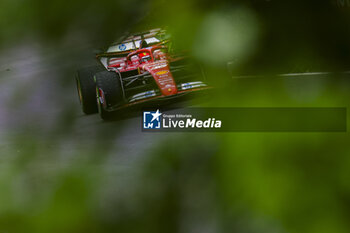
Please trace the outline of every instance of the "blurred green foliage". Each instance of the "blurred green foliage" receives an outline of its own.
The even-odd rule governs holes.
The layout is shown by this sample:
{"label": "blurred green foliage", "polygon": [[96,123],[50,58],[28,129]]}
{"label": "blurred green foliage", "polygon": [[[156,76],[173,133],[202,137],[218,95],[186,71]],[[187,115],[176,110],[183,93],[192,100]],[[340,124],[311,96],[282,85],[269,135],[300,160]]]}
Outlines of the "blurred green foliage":
{"label": "blurred green foliage", "polygon": [[[93,56],[91,50],[108,44],[127,31],[137,31],[166,26],[179,49],[188,51],[205,66],[208,77],[218,89],[203,106],[260,107],[349,107],[350,82],[344,74],[336,74],[321,78],[277,78],[230,79],[226,61],[233,61],[232,74],[263,74],[313,71],[346,70],[350,59],[349,26],[349,9],[336,7],[327,2],[311,1],[217,1],[181,0],[168,2],[164,0],[144,1],[135,0],[121,1],[104,0],[100,1],[76,0],[70,2],[34,0],[1,0],[0,5],[0,37],[1,67],[0,74],[4,104],[0,126],[7,125],[1,133],[0,164],[0,233],[81,232],[253,232],[344,233],[350,229],[349,220],[350,185],[349,181],[350,153],[348,133],[244,133],[202,134],[142,134],[137,127],[140,121],[134,119],[118,122],[102,123],[83,119],[77,112],[78,104],[72,101],[74,89],[73,72]],[[27,74],[27,60],[38,58],[35,64],[40,72]],[[17,55],[7,55],[12,48]],[[54,114],[53,121],[44,121]],[[41,108],[35,108],[35,103],[40,103]],[[43,96],[35,97],[39,91]],[[49,102],[43,105],[43,99]]]}

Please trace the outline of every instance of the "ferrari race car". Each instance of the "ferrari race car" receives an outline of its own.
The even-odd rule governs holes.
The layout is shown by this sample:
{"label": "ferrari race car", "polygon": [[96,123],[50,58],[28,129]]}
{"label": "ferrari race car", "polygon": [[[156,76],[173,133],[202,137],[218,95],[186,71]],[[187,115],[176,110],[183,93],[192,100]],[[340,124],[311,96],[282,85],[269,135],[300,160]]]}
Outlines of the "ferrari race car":
{"label": "ferrari race car", "polygon": [[105,52],[95,55],[100,64],[99,66],[89,67],[79,70],[76,76],[76,80],[79,97],[83,112],[86,114],[91,114],[99,112],[102,119],[108,119],[111,115],[117,111],[128,107],[146,102],[154,101],[181,96],[187,93],[208,89],[209,87],[204,81],[204,76],[199,67],[188,61],[187,57],[182,55],[176,54],[170,51],[170,40],[168,39],[165,31],[160,29],[156,29],[145,32],[131,35],[120,40],[120,42],[112,45]]}

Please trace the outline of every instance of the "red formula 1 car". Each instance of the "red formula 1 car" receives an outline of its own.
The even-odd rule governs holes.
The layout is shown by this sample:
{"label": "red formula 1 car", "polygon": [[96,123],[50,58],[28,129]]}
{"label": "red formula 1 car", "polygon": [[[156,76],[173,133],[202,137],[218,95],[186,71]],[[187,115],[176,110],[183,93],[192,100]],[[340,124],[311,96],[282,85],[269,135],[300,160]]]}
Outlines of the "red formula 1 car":
{"label": "red formula 1 car", "polygon": [[170,40],[167,39],[165,30],[156,29],[142,33],[135,34],[108,48],[106,52],[96,55],[102,66],[90,67],[79,70],[76,78],[79,97],[84,114],[90,114],[99,112],[101,117],[105,119],[109,118],[110,113],[138,104],[150,101],[159,100],[180,96],[186,93],[207,89],[210,87],[203,81],[203,75],[199,67],[190,63],[186,57],[182,55],[176,55],[169,51]]}

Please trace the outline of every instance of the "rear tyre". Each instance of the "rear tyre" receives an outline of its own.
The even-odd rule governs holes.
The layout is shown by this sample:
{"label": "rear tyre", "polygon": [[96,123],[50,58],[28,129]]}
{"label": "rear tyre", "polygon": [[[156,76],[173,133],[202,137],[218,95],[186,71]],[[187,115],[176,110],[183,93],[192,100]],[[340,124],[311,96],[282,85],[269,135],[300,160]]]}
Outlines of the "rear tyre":
{"label": "rear tyre", "polygon": [[124,96],[122,84],[120,75],[114,72],[104,71],[105,72],[100,72],[95,75],[96,83],[96,93],[98,106],[98,110],[102,119],[106,120],[116,117],[115,112],[107,111],[112,107],[116,107],[121,106],[124,102]]}
{"label": "rear tyre", "polygon": [[95,91],[96,87],[94,79],[94,75],[99,72],[100,72],[106,69],[105,68],[101,66],[90,66],[92,67],[88,67],[78,70],[78,71],[76,75],[76,82],[78,93],[79,98],[82,109],[83,112],[88,115],[89,114],[93,114],[98,112],[96,97]]}

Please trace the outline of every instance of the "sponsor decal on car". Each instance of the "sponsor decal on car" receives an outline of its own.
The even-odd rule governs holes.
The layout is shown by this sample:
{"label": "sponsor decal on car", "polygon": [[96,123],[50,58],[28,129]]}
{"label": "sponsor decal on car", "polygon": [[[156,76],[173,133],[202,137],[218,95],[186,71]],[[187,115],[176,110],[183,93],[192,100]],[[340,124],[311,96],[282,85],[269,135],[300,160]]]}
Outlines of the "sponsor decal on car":
{"label": "sponsor decal on car", "polygon": [[198,82],[194,82],[182,83],[179,87],[179,89],[183,90],[194,89],[192,88],[206,87],[207,85],[200,81],[196,81]]}
{"label": "sponsor decal on car", "polygon": [[160,75],[158,76],[164,75],[170,72],[167,70],[162,70],[164,71],[160,71],[156,72],[156,75]]}
{"label": "sponsor decal on car", "polygon": [[132,102],[138,100],[145,99],[151,97],[156,96],[156,92],[154,90],[150,90],[150,91],[143,92],[135,95],[130,98],[130,102]]}
{"label": "sponsor decal on car", "polygon": [[118,46],[119,50],[124,51],[127,49],[126,45],[124,44],[122,44]]}
{"label": "sponsor decal on car", "polygon": [[104,107],[106,107],[105,96],[103,91],[100,87],[98,90],[98,96],[100,104]]}

